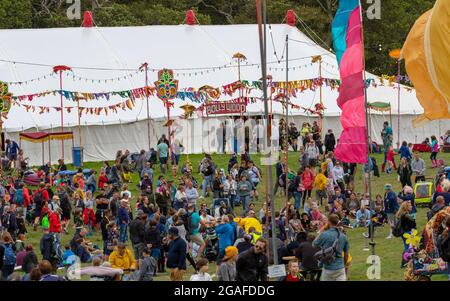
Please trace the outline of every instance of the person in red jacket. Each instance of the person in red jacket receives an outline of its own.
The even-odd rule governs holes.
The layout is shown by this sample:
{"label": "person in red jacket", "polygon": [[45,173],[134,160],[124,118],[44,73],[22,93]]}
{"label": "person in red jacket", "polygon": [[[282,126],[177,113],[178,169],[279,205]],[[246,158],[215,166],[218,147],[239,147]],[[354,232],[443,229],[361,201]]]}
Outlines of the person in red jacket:
{"label": "person in red jacket", "polygon": [[24,185],[22,188],[22,195],[24,200],[23,207],[23,216],[27,221],[27,212],[28,206],[32,205],[31,204],[31,199],[29,191]]}
{"label": "person in red jacket", "polygon": [[98,188],[101,189],[105,189],[108,187],[106,187],[108,182],[108,178],[106,176],[104,171],[102,171],[99,177],[98,182]]}
{"label": "person in red jacket", "polygon": [[307,198],[307,197],[311,197],[312,190],[313,188],[314,178],[314,174],[310,167],[311,166],[306,166],[304,171],[301,176],[301,182],[306,190],[303,192],[302,201],[302,203],[304,209],[305,202]]}
{"label": "person in red jacket", "polygon": [[63,209],[59,208],[57,210],[53,212],[51,210],[49,213],[49,232],[53,234],[59,242],[61,238],[62,227],[61,224],[61,218],[62,210]]}

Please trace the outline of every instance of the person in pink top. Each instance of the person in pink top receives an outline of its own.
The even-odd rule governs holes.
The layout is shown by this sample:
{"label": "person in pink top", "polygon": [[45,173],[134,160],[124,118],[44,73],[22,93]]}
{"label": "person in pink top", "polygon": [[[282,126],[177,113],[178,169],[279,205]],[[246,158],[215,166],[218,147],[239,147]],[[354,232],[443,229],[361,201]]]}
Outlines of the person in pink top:
{"label": "person in pink top", "polygon": [[313,187],[314,179],[314,174],[309,165],[307,166],[306,166],[304,171],[301,176],[301,182],[303,185],[305,189],[302,196],[302,203],[304,209],[306,198],[311,196],[312,191]]}

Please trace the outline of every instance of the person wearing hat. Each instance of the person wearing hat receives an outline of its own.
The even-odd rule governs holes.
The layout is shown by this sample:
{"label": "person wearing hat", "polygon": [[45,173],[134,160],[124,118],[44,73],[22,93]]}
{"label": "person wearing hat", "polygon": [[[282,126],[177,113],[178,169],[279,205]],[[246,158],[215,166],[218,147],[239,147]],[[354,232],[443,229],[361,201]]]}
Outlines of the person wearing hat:
{"label": "person wearing hat", "polygon": [[225,254],[225,250],[228,246],[232,246],[233,245],[234,237],[234,232],[235,234],[233,227],[230,223],[230,219],[229,219],[228,215],[223,215],[218,225],[216,225],[216,232],[218,236],[219,244],[219,252],[217,260],[219,263]]}
{"label": "person wearing hat", "polygon": [[173,281],[179,281],[183,279],[183,276],[186,270],[186,263],[187,243],[179,236],[179,232],[177,228],[173,227],[169,229],[168,234],[170,241],[168,246],[167,259],[166,265],[170,270],[170,279]]}
{"label": "person wearing hat", "polygon": [[384,187],[385,192],[384,197],[384,211],[386,214],[388,218],[388,222],[390,225],[390,232],[386,239],[391,239],[392,237],[392,233],[396,220],[396,214],[399,208],[399,206],[396,193],[392,190],[392,185],[390,184],[385,184]]}
{"label": "person wearing hat", "polygon": [[238,249],[234,246],[230,246],[225,249],[225,255],[223,258],[221,263],[218,268],[217,272],[218,280],[221,281],[235,281],[237,272],[236,271],[236,262],[238,259]]}

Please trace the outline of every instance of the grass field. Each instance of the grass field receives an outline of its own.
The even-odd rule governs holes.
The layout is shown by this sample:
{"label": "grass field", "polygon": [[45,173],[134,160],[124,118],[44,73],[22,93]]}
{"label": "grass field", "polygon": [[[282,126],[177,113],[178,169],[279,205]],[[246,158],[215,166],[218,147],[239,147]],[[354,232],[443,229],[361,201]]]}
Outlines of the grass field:
{"label": "grass field", "polygon": [[[390,280],[402,281],[404,270],[400,268],[401,259],[401,255],[403,248],[402,242],[400,238],[394,238],[390,240],[385,239],[389,231],[387,225],[382,228],[377,228],[375,233],[376,253],[381,258],[381,280],[385,281]],[[362,234],[366,230],[362,228],[349,229],[347,233],[349,237],[350,245],[350,252],[353,258],[352,265],[350,269],[349,276],[350,280],[355,281],[362,281],[367,280],[366,274],[368,266],[366,261],[371,252],[362,250],[368,245],[368,240],[364,238]],[[392,183],[394,191],[398,192],[401,188],[400,184],[397,180],[397,173],[389,174],[383,173],[380,178],[372,178],[372,194],[374,199],[376,194],[384,194],[383,187],[385,183]],[[259,201],[256,208],[259,210],[266,196],[266,187],[267,171],[262,167],[263,177],[260,185],[258,185]],[[35,232],[31,229],[28,229],[27,241],[33,244],[40,259],[39,244],[41,233],[39,230]],[[421,231],[426,222],[426,212],[429,210],[425,208],[420,208],[417,214],[417,222],[419,231]],[[213,155],[213,161],[220,167],[226,169],[229,157],[228,155]],[[136,186],[138,182],[138,175],[134,174],[129,188],[133,196],[133,205],[139,193]],[[362,169],[359,165],[355,178],[356,192],[363,192],[362,179]],[[298,153],[291,152],[289,155],[289,168],[295,170],[298,168]],[[428,158],[429,154],[423,154],[422,156],[428,166],[426,174],[427,177],[434,177],[436,170],[429,168],[430,162]],[[278,210],[285,204],[285,199],[279,191],[275,199],[275,204]],[[203,155],[190,155],[189,158],[194,167],[198,165]],[[95,233],[89,240],[101,246],[101,237],[99,233]],[[62,241],[63,245],[72,239],[73,231],[71,228],[70,234],[63,235]],[[84,167],[99,170],[101,165],[98,163],[86,163]],[[168,280],[168,274],[159,274],[155,280]],[[441,153],[438,157],[442,158],[448,162],[450,158],[448,154]],[[188,271],[185,277],[187,280],[194,270],[188,264]],[[447,280],[447,276],[434,276],[432,280]],[[251,155],[253,161],[258,165],[259,159],[259,155]],[[378,162],[383,162],[382,155],[374,155]],[[155,168],[155,180],[160,175],[159,168]],[[214,274],[215,270],[215,266],[210,265],[210,274]],[[201,181],[201,175],[195,174],[196,180]],[[213,201],[210,197],[204,200],[209,204]],[[180,165],[186,160],[184,155],[180,160]],[[172,173],[167,172],[166,176],[172,178]],[[236,210],[242,210],[238,206]]]}

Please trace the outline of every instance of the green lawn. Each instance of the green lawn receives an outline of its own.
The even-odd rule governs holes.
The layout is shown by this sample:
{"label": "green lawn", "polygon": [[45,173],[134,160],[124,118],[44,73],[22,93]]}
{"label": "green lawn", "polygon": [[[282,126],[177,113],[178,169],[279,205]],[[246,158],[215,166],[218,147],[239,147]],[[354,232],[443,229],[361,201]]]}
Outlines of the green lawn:
{"label": "green lawn", "polygon": [[[390,240],[384,239],[388,234],[388,229],[386,225],[382,228],[377,228],[375,233],[376,253],[381,258],[381,280],[403,280],[403,274],[404,270],[400,268],[402,250],[403,246],[400,238],[394,238]],[[349,229],[347,233],[349,237],[350,245],[350,252],[353,258],[352,265],[349,272],[350,280],[367,280],[366,274],[368,265],[366,263],[367,258],[370,254],[370,251],[363,251],[364,247],[368,245],[368,240],[364,238],[362,234],[366,229]],[[374,198],[376,194],[383,194],[383,187],[385,183],[391,183],[397,193],[401,187],[396,174],[382,174],[380,178],[372,178],[372,194]],[[266,167],[262,167],[263,179],[261,183],[258,187],[258,191],[260,196],[257,205],[258,211],[266,197]],[[38,249],[40,239],[41,235],[40,231],[34,232],[31,228],[26,239]],[[228,155],[213,155],[214,162],[220,167],[226,169],[229,157]],[[424,208],[418,211],[417,218],[418,226],[420,233],[426,221],[426,213],[428,209]],[[362,167],[358,166],[355,182],[357,192],[363,192],[362,181]],[[133,204],[138,194],[136,185],[138,182],[138,175],[134,173],[132,183],[128,186],[133,196]],[[298,153],[291,152],[289,155],[289,168],[296,170],[298,166]],[[278,210],[285,204],[285,198],[280,194],[280,190],[275,199],[275,204]],[[203,155],[189,155],[190,160],[194,167],[198,165]],[[101,165],[100,163],[86,163],[84,167],[99,170]],[[95,233],[90,239],[101,246],[101,237],[99,233]],[[427,168],[426,177],[434,177],[435,173],[435,169]],[[72,237],[72,230],[68,235],[64,235],[62,240],[63,244],[68,242]],[[168,280],[168,274],[160,274],[155,280]],[[382,155],[375,155],[381,172]],[[439,156],[448,162],[450,159],[450,155],[441,153]],[[432,280],[446,280],[447,276],[434,276]],[[259,155],[251,155],[252,158],[258,166],[259,159]],[[427,165],[431,165],[427,154],[422,155]],[[188,279],[193,270],[189,265],[188,272],[185,278]],[[215,266],[210,266],[210,274],[215,274]],[[181,156],[180,165],[185,162],[186,156]],[[198,174],[194,175],[200,183],[202,177]],[[156,168],[155,180],[160,174],[158,168]],[[167,172],[167,177],[172,178],[171,172]],[[205,200],[207,203],[211,203],[211,197]],[[236,210],[242,210],[239,206]],[[275,173],[274,167],[272,172]]]}

